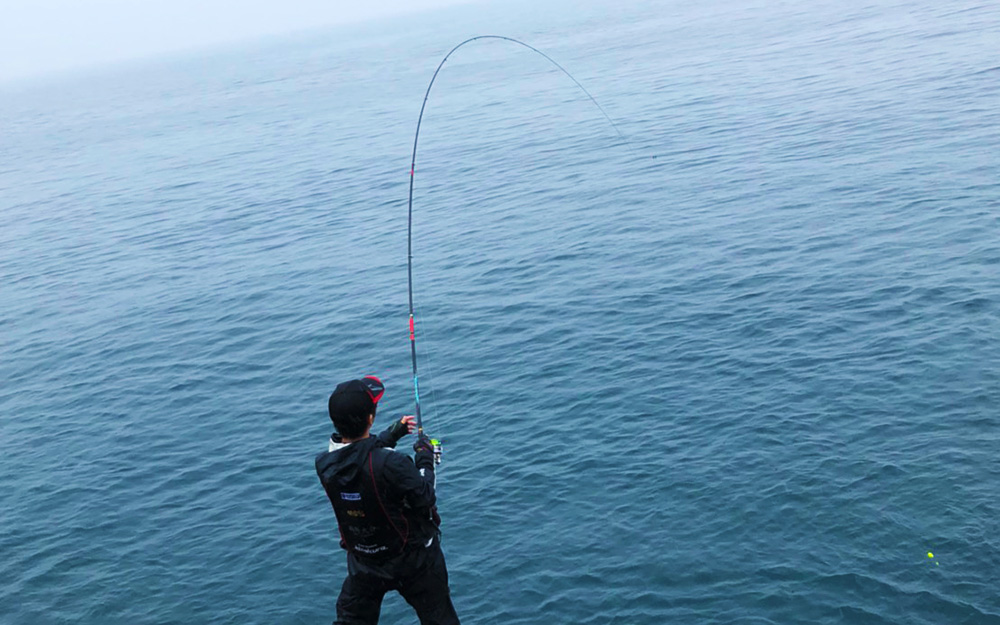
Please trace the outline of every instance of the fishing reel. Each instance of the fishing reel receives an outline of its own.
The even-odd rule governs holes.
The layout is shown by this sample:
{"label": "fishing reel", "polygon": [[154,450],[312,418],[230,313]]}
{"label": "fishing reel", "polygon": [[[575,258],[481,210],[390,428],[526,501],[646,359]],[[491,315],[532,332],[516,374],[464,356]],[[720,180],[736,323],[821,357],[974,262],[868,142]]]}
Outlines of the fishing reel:
{"label": "fishing reel", "polygon": [[430,443],[432,447],[433,451],[434,461],[435,465],[439,465],[441,463],[442,455],[442,446],[441,442],[437,439],[430,439]]}

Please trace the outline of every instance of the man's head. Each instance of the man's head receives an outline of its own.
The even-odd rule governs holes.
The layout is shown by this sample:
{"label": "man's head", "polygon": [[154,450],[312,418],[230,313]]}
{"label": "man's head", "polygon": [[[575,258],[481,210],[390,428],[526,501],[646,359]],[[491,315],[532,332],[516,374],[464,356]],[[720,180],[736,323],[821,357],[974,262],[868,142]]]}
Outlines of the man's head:
{"label": "man's head", "polygon": [[384,393],[384,386],[380,379],[374,376],[366,376],[358,380],[352,380],[339,384],[329,398],[328,407],[330,417],[337,431],[344,439],[355,439],[364,436],[370,427],[379,401]]}

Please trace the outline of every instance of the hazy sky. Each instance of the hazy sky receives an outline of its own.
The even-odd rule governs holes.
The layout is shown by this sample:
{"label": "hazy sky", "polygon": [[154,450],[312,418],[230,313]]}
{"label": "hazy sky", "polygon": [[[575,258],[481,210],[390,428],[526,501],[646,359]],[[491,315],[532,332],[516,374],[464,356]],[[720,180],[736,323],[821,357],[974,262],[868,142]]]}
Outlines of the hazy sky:
{"label": "hazy sky", "polygon": [[0,10],[0,81],[20,77],[226,43],[342,23],[346,23],[464,3],[471,0],[3,0]]}

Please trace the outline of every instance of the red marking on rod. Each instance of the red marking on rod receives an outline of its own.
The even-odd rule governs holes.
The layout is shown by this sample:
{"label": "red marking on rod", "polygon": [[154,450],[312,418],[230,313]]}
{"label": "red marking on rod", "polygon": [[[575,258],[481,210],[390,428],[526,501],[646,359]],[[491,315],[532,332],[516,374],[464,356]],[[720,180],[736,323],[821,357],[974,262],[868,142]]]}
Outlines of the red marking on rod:
{"label": "red marking on rod", "polygon": [[409,319],[410,340],[413,341],[415,340],[414,327],[414,319],[412,315],[411,315]]}
{"label": "red marking on rod", "polygon": [[411,177],[414,175],[414,169],[412,166],[411,169],[410,173]]}

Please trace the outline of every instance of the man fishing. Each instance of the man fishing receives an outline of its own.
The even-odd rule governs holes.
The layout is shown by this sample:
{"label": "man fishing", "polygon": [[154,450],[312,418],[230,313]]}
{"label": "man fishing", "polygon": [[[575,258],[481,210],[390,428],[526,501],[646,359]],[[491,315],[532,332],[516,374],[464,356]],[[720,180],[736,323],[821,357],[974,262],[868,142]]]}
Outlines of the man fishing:
{"label": "man fishing", "polygon": [[328,451],[316,457],[316,470],[335,512],[340,532],[340,546],[347,550],[347,576],[336,604],[337,618],[333,625],[365,625],[378,623],[382,601],[387,591],[396,590],[414,608],[422,625],[459,625],[459,620],[451,602],[446,565],[440,543],[439,519],[435,507],[435,449],[429,438],[421,434],[414,444],[415,459],[394,450],[396,442],[416,428],[413,416],[404,416],[376,437],[370,435],[378,403],[384,393],[384,384],[373,375],[339,384],[329,398],[329,415],[337,432],[331,438]]}

